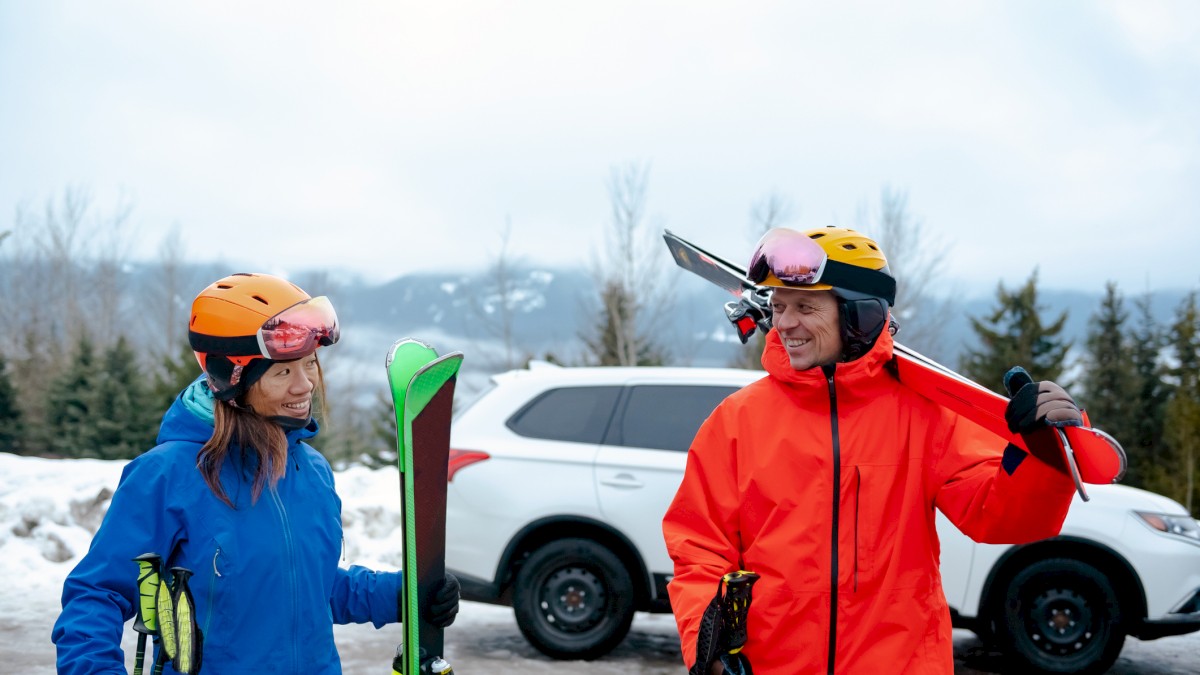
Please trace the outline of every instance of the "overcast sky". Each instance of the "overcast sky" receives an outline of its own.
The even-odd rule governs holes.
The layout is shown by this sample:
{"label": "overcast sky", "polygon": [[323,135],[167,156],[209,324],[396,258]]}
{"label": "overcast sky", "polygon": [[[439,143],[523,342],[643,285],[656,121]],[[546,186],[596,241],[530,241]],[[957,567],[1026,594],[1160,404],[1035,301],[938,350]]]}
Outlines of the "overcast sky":
{"label": "overcast sky", "polygon": [[100,214],[131,203],[138,257],[152,257],[169,228],[178,223],[192,259],[228,261],[231,267],[288,273],[313,267],[354,270],[377,280],[417,270],[475,268],[497,255],[506,221],[511,221],[510,253],[533,262],[588,265],[610,222],[606,184],[613,167],[641,161],[649,165],[648,208],[651,221],[736,259],[749,255],[751,206],[773,191],[791,201],[796,228],[854,224],[861,203],[876,205],[883,185],[905,191],[928,236],[953,245],[944,267],[947,280],[968,289],[1020,283],[1037,267],[1043,285],[1097,290],[1110,278],[1130,293],[1200,284],[1200,4],[1191,0],[1107,2],[623,2],[162,2],[158,1],[0,2],[0,230],[9,228],[18,207],[39,208],[70,184],[87,187]]}

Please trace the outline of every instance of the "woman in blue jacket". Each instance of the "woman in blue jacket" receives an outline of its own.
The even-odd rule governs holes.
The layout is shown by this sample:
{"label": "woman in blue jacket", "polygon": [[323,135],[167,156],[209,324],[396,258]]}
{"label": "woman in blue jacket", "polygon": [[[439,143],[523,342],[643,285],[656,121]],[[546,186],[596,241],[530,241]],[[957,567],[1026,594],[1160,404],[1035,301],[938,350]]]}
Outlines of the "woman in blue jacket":
{"label": "woman in blue jacket", "polygon": [[[371,622],[377,627],[397,621],[401,574],[338,566],[343,549],[340,504],[329,463],[304,441],[317,435],[318,426],[311,416],[314,394],[321,394],[323,383],[316,350],[336,342],[340,331],[333,308],[325,297],[313,298],[290,282],[269,275],[239,274],[219,280],[200,293],[193,305],[188,337],[205,374],[180,394],[163,418],[156,447],[127,464],[105,518],[86,555],[66,579],[62,598],[63,610],[53,630],[59,673],[126,673],[120,642],[124,625],[138,611],[137,556],[151,551],[163,556],[163,568],[190,568],[197,623],[203,634],[203,669],[209,673],[341,673],[332,624]],[[449,626],[458,610],[458,582],[449,574],[431,606],[429,620],[440,627]]]}

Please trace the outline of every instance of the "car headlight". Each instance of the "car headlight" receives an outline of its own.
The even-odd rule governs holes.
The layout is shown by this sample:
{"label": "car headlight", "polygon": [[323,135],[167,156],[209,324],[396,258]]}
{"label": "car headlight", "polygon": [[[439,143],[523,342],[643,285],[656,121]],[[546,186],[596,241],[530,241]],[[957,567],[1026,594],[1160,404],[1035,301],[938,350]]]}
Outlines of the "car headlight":
{"label": "car headlight", "polygon": [[1136,511],[1136,515],[1152,528],[1166,534],[1183,537],[1194,542],[1200,543],[1200,522],[1188,516],[1182,515],[1173,515]]}

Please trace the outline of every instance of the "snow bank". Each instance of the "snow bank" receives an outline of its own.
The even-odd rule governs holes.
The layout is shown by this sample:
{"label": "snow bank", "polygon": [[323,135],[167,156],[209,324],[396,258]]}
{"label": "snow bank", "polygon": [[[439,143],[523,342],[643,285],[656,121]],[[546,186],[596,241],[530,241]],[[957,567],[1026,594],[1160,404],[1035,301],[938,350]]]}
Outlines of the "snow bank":
{"label": "snow bank", "polygon": [[[31,597],[59,596],[64,578],[84,554],[109,505],[126,461],[80,460],[50,460],[0,453],[0,578],[4,587],[0,613],[18,620]],[[346,547],[343,565],[358,564],[377,569],[394,570],[401,567],[400,541],[399,475],[395,467],[372,471],[358,466],[336,474],[338,494],[342,497]]]}

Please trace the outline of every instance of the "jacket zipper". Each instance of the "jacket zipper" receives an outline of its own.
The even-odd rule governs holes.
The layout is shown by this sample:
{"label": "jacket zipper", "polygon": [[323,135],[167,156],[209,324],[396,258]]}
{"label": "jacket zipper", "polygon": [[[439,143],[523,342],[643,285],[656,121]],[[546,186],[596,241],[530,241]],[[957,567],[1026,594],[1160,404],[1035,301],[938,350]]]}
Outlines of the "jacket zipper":
{"label": "jacket zipper", "polygon": [[836,650],[839,561],[840,495],[840,441],[837,414],[837,402],[834,375],[836,364],[824,367],[829,392],[832,439],[833,461],[832,536],[831,538],[830,623],[827,675],[834,675]]}
{"label": "jacket zipper", "polygon": [[291,534],[290,525],[287,513],[275,487],[271,486],[269,492],[281,518],[282,532],[287,555],[289,584],[292,595],[292,623],[293,639],[291,640],[293,672],[297,672],[299,663],[298,648],[299,637],[298,616],[299,601],[298,597],[296,573],[296,559],[294,545]]}
{"label": "jacket zipper", "polygon": [[855,485],[855,499],[854,512],[855,516],[854,529],[854,593],[858,592],[859,560],[859,539],[860,509],[859,502],[861,490],[861,473],[860,468],[856,466],[855,471],[856,482]]}
{"label": "jacket zipper", "polygon": [[215,591],[218,578],[223,576],[220,572],[218,566],[218,560],[221,553],[220,546],[217,546],[213,558],[212,566],[214,574],[211,579],[209,588],[208,599],[208,612],[203,630],[205,635],[210,635],[210,631],[211,623],[215,610],[213,602],[215,597]]}

